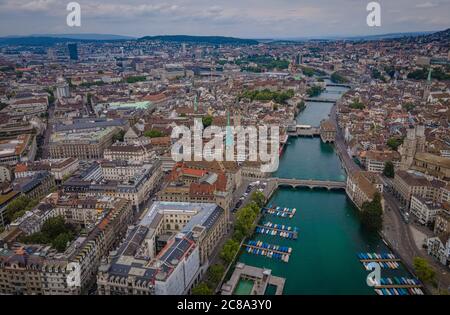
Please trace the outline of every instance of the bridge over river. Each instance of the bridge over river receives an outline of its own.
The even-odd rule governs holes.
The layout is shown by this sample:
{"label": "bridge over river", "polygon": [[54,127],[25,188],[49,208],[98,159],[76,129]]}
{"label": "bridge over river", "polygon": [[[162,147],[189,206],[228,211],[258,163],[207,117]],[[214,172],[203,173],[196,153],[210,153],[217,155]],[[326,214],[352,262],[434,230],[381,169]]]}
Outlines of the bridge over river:
{"label": "bridge over river", "polygon": [[269,178],[268,180],[272,181],[276,186],[291,186],[292,188],[305,187],[312,189],[317,188],[325,188],[329,190],[334,189],[345,189],[346,185],[346,182],[342,181],[317,180],[311,179],[300,179],[278,178]]}

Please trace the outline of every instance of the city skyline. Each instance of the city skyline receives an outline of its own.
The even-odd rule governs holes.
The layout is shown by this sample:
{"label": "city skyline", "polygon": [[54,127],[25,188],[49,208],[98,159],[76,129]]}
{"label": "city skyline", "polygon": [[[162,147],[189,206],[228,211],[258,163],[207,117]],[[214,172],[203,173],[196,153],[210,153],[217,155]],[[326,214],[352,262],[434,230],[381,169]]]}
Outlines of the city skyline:
{"label": "city skyline", "polygon": [[342,0],[335,3],[324,1],[293,1],[289,0],[277,1],[215,1],[193,0],[153,1],[133,0],[123,4],[118,1],[78,1],[81,7],[81,27],[69,27],[66,23],[68,1],[56,0],[29,0],[23,3],[7,0],[1,0],[0,5],[0,36],[21,36],[33,34],[103,33],[106,28],[109,34],[116,34],[137,37],[149,35],[215,35],[248,38],[289,38],[376,35],[394,33],[433,31],[449,28],[447,13],[450,9],[450,2],[439,0],[425,1],[427,0],[399,1],[393,3],[379,2],[381,6],[381,27],[369,27],[365,21],[369,12],[365,8],[370,1]]}

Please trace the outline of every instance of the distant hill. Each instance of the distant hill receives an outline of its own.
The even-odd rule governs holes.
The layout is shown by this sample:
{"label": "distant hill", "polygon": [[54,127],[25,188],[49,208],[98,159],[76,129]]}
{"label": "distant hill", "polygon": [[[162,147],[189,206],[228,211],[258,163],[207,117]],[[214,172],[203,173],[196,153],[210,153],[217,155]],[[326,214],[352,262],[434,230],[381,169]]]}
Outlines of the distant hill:
{"label": "distant hill", "polygon": [[18,36],[0,37],[0,45],[12,45],[35,46],[52,46],[56,44],[70,42],[87,42],[100,41],[104,42],[109,41],[134,40],[132,38],[116,35],[87,34],[64,34],[64,35],[26,36]]}
{"label": "distant hill", "polygon": [[215,36],[200,36],[178,35],[160,35],[158,36],[146,36],[139,39],[140,40],[150,40],[168,42],[190,43],[199,44],[197,43],[220,45],[220,44],[229,45],[254,45],[258,44],[258,41],[249,39],[243,39],[231,37]]}
{"label": "distant hill", "polygon": [[29,36],[34,37],[47,37],[60,38],[69,39],[90,40],[130,40],[135,39],[135,37],[119,35],[112,34],[108,34],[86,33],[81,33],[79,34],[34,34]]}
{"label": "distant hill", "polygon": [[257,40],[261,42],[266,42],[278,44],[293,43],[307,41],[328,41],[339,40],[360,41],[383,40],[390,39],[394,39],[411,37],[424,36],[432,34],[436,34],[436,32],[429,31],[427,32],[418,32],[396,33],[392,33],[373,35],[346,36],[328,36],[306,37],[284,38],[280,38]]}
{"label": "distant hill", "polygon": [[374,40],[393,39],[407,37],[413,37],[431,34],[435,32],[428,31],[430,32],[417,32],[397,33],[390,33],[386,34],[359,36],[344,37],[341,39],[352,40]]}

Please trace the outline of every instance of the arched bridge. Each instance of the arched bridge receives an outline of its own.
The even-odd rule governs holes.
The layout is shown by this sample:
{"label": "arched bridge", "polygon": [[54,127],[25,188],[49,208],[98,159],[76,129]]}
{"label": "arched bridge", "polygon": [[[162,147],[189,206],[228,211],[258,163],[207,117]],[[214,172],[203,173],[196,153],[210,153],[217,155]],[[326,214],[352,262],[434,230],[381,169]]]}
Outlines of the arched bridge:
{"label": "arched bridge", "polygon": [[278,186],[289,186],[293,188],[303,187],[307,187],[311,189],[318,188],[325,188],[329,190],[334,189],[346,189],[346,182],[340,181],[317,180],[309,179],[299,179],[277,178],[271,178],[270,180],[274,181]]}

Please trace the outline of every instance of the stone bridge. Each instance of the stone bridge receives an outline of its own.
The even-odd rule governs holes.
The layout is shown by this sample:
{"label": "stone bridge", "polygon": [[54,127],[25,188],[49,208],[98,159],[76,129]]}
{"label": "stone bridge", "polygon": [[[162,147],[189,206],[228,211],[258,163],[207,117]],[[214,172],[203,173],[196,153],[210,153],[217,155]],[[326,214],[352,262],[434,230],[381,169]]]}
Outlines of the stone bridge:
{"label": "stone bridge", "polygon": [[318,188],[324,188],[329,190],[334,189],[346,189],[346,182],[342,181],[315,180],[311,179],[305,180],[307,179],[299,179],[277,178],[270,178],[270,180],[275,182],[279,186],[289,186],[293,188],[306,187],[311,189]]}
{"label": "stone bridge", "polygon": [[315,103],[313,102],[328,103],[336,103],[336,99],[332,99],[322,98],[320,96],[316,98],[306,98],[305,101],[307,102],[311,102]]}
{"label": "stone bridge", "polygon": [[289,126],[288,129],[288,135],[291,136],[307,136],[311,137],[320,136],[320,128],[307,125],[297,125],[293,126]]}

